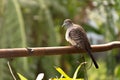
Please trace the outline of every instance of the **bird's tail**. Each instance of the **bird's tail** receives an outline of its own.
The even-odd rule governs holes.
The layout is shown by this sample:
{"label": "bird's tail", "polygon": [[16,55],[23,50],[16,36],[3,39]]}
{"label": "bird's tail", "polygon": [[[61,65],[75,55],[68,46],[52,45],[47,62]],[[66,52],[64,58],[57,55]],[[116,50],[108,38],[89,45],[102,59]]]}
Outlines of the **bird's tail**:
{"label": "bird's tail", "polygon": [[97,63],[92,54],[90,50],[87,49],[88,54],[91,58],[96,68],[98,69],[99,67]]}

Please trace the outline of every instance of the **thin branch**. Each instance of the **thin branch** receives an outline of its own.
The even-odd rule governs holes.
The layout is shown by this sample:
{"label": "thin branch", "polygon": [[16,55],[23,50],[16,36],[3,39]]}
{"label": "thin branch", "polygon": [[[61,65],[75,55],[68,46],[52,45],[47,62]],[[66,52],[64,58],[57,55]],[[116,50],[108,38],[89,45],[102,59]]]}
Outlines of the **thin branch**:
{"label": "thin branch", "polygon": [[13,73],[13,72],[10,65],[9,60],[8,63],[7,63],[11,74],[14,80],[17,80]]}
{"label": "thin branch", "polygon": [[[34,56],[49,55],[56,55],[71,54],[81,53],[86,52],[82,49],[78,49],[72,46],[61,46],[59,47],[43,47],[29,48],[18,48],[4,49],[0,49],[0,58],[4,58],[19,57],[23,57]],[[113,41],[115,42],[111,42],[106,44],[95,45],[91,45],[92,47],[92,52],[101,52],[110,50],[116,48],[120,48],[120,41]]]}
{"label": "thin branch", "polygon": [[11,64],[11,60],[8,60],[7,64],[10,72],[14,80],[20,80],[19,75],[18,77],[17,73]]}

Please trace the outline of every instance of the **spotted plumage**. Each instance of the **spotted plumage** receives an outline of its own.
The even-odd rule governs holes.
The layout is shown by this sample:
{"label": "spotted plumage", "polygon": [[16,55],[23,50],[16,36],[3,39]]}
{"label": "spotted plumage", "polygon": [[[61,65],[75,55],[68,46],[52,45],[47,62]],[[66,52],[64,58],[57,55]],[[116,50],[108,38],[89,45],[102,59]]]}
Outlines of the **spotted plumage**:
{"label": "spotted plumage", "polygon": [[65,19],[67,20],[64,20],[63,26],[65,26],[67,30],[66,31],[66,35],[65,36],[66,40],[72,44],[74,46],[78,47],[79,49],[79,47],[83,49],[88,53],[92,60],[96,68],[98,68],[98,65],[93,56],[91,52],[91,47],[88,39],[85,31],[81,26],[73,23],[70,19]]}

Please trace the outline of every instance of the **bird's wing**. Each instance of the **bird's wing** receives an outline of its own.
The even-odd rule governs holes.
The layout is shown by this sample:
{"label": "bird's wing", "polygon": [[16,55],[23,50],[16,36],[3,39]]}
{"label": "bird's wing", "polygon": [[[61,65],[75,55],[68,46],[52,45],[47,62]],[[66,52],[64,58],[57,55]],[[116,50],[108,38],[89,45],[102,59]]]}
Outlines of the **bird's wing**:
{"label": "bird's wing", "polygon": [[87,36],[83,28],[78,26],[79,27],[74,27],[70,30],[69,35],[69,36],[71,39],[72,40],[75,42],[77,47],[80,47],[87,51],[93,62],[96,68],[98,68],[98,65],[96,61],[91,53],[91,47],[88,40]]}
{"label": "bird's wing", "polygon": [[75,28],[77,27],[73,27],[73,29],[71,29],[70,33],[69,31],[69,37],[76,42],[76,46],[79,47],[83,48],[84,49],[89,48],[90,49],[91,48],[86,34],[84,30],[82,29],[84,28],[79,27]]}

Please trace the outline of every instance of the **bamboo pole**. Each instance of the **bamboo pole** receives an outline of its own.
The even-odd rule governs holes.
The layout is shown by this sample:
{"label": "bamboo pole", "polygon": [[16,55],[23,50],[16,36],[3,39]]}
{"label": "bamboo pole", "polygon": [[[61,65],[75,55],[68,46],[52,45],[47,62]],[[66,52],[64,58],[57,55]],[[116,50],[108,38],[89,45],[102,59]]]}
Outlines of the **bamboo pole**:
{"label": "bamboo pole", "polygon": [[[86,52],[82,49],[79,49],[72,46],[60,46],[58,47],[41,47],[27,48],[14,48],[4,49],[0,49],[0,58],[4,58],[19,57],[23,57],[34,56],[49,55],[58,55],[71,54],[82,53]],[[92,49],[92,52],[101,52],[110,50],[116,48],[120,48],[120,41],[116,41],[108,43],[104,44],[96,45],[91,45]]]}

